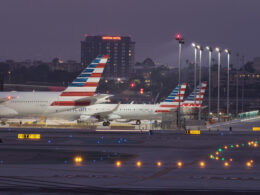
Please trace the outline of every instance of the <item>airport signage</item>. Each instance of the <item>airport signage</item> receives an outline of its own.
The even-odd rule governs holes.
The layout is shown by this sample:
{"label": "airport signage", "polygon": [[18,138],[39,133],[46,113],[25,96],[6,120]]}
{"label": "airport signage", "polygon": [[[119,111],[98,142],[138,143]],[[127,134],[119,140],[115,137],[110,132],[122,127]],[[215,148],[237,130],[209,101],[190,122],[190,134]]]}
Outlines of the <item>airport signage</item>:
{"label": "airport signage", "polygon": [[200,130],[185,130],[185,134],[198,135],[200,135]]}
{"label": "airport signage", "polygon": [[40,139],[41,135],[40,137],[40,134],[18,134],[18,139],[25,139],[36,140]]}

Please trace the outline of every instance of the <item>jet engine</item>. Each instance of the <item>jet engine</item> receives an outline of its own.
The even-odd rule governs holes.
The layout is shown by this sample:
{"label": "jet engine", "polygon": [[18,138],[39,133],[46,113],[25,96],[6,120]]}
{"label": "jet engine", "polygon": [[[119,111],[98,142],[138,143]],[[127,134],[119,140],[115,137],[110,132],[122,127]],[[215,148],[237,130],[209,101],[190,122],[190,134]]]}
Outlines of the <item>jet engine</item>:
{"label": "jet engine", "polygon": [[97,122],[98,120],[96,117],[92,116],[85,115],[81,115],[79,121],[86,122]]}

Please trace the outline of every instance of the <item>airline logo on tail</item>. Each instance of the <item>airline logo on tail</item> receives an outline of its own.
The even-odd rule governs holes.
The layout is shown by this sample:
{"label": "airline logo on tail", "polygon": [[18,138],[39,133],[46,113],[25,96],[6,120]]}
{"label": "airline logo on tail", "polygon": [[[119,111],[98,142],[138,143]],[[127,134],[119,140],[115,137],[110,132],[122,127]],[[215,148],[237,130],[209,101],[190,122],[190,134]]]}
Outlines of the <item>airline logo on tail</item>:
{"label": "airline logo on tail", "polygon": [[[159,108],[154,112],[169,112],[177,109],[179,105],[179,101],[182,104],[187,84],[182,82],[180,86],[179,84],[171,93],[164,101],[160,103]],[[180,87],[181,86],[181,89]]]}
{"label": "airline logo on tail", "polygon": [[207,82],[205,81],[206,82],[202,82],[200,86],[199,84],[196,89],[196,98],[195,96],[195,92],[193,91],[187,98],[183,103],[182,106],[187,107],[201,107],[205,92],[206,86],[207,86]]}
{"label": "airline logo on tail", "polygon": [[92,61],[90,65],[85,69],[83,71],[61,94],[59,100],[60,101],[55,101],[50,105],[53,106],[86,106],[90,104],[90,102],[88,101],[77,101],[77,102],[74,100],[82,99],[86,97],[94,96],[97,87],[100,80],[106,64],[108,59],[108,55],[100,55]]}

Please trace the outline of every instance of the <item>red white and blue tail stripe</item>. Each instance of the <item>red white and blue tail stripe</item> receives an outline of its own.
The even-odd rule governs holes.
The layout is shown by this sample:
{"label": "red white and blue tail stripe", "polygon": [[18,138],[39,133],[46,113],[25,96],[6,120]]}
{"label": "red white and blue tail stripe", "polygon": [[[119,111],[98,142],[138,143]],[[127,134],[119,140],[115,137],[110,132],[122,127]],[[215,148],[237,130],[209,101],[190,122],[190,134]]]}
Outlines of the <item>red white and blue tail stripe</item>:
{"label": "red white and blue tail stripe", "polygon": [[92,61],[90,65],[85,69],[83,71],[60,95],[60,97],[58,101],[56,101],[52,102],[51,106],[84,106],[89,105],[90,101],[86,102],[81,101],[76,103],[75,100],[81,99],[85,97],[94,96],[95,93],[103,72],[108,59],[108,55],[100,55]]}
{"label": "red white and blue tail stripe", "polygon": [[[165,100],[159,104],[159,108],[154,112],[170,112],[177,109],[179,105],[179,101],[182,104],[187,84],[185,83],[180,83],[182,84],[177,86]],[[179,93],[180,90],[180,95]],[[181,86],[181,89],[180,87]]]}
{"label": "red white and blue tail stripe", "polygon": [[201,107],[203,100],[205,92],[206,86],[207,86],[207,82],[205,81],[206,82],[202,82],[200,86],[199,84],[196,89],[196,99],[195,96],[195,92],[193,91],[187,98],[183,103],[182,106],[185,107]]}

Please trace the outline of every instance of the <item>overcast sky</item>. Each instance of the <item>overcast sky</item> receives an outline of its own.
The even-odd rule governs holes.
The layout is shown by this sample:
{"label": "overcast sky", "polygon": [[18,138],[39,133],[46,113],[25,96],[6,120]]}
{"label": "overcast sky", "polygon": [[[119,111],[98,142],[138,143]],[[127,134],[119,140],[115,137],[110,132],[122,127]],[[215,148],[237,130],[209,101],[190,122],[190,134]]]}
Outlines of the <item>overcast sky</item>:
{"label": "overcast sky", "polygon": [[177,44],[174,39],[174,35],[179,32],[185,37],[185,43],[183,51],[184,59],[192,59],[193,55],[193,51],[190,46],[192,41],[206,45],[219,46],[223,48],[230,48],[234,53],[239,52],[245,55],[247,60],[251,59],[255,56],[260,56],[260,42],[259,38],[260,34],[260,0],[0,0],[0,60],[12,59],[19,60],[30,59],[45,60],[49,61],[55,57],[59,57],[66,60],[71,59],[80,61],[80,41],[84,39],[84,34],[93,35],[130,35],[136,43],[136,61],[141,61],[147,57],[150,57],[160,63],[172,64],[177,62]]}

